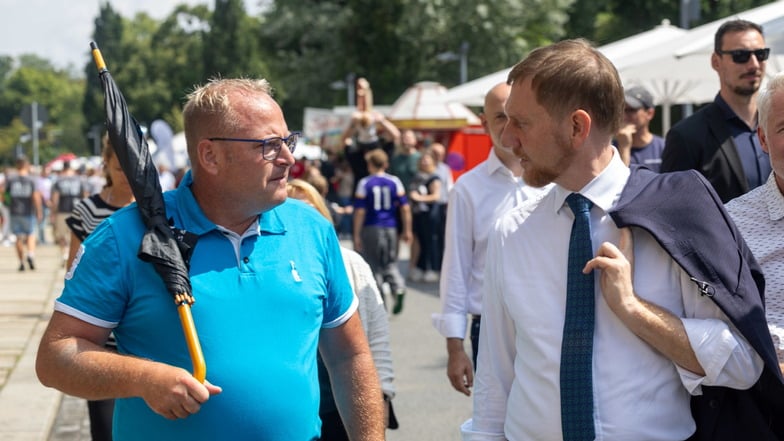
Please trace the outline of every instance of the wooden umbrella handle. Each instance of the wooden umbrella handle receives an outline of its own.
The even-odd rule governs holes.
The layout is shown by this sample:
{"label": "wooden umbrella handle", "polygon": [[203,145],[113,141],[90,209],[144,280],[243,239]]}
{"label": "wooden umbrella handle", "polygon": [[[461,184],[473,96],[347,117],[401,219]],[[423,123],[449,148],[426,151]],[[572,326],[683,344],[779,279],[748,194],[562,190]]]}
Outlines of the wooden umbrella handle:
{"label": "wooden umbrella handle", "polygon": [[181,303],[177,308],[191,359],[193,367],[193,376],[203,384],[206,377],[206,364],[194,323],[191,311],[190,305],[186,303]]}

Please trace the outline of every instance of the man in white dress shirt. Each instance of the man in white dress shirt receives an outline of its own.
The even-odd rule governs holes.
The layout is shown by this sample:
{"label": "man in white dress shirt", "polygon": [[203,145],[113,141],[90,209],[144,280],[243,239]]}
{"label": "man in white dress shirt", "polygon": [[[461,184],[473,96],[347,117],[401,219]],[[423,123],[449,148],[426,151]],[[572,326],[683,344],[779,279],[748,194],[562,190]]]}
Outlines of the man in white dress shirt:
{"label": "man in white dress shirt", "polygon": [[690,410],[690,394],[700,394],[702,386],[716,385],[745,389],[753,385],[764,367],[761,359],[708,296],[701,296],[697,286],[647,232],[639,228],[619,230],[607,213],[620,196],[630,174],[610,142],[622,119],[624,92],[616,70],[607,59],[583,40],[568,40],[535,50],[508,75],[512,88],[506,107],[507,120],[501,143],[512,148],[521,161],[525,182],[536,187],[556,183],[542,198],[530,200],[503,215],[489,236],[485,269],[483,319],[474,396],[473,419],[463,425],[464,440],[563,440],[561,415],[560,364],[567,289],[566,276],[570,232],[574,217],[564,199],[577,192],[594,203],[590,215],[592,245],[595,257],[587,262],[583,272],[595,271],[595,315],[592,358],[593,426],[596,440],[687,440],[696,430]]}
{"label": "man in white dress shirt", "polygon": [[[446,339],[448,356],[447,375],[452,385],[456,390],[469,396],[473,381],[480,327],[482,295],[481,291],[488,234],[501,214],[542,191],[525,185],[521,177],[522,167],[512,151],[500,145],[500,137],[507,120],[504,107],[512,86],[502,83],[493,87],[485,96],[484,110],[480,117],[485,130],[491,138],[493,146],[487,159],[460,177],[449,195],[446,232],[446,242],[440,282],[440,291],[442,310],[440,314],[433,314],[433,325]],[[473,360],[469,359],[463,343],[467,333],[468,316],[471,316],[470,332]]]}
{"label": "man in white dress shirt", "polygon": [[766,282],[765,302],[768,326],[774,341],[779,363],[784,373],[784,246],[782,240],[784,236],[784,134],[780,130],[784,125],[784,74],[778,74],[769,81],[767,87],[757,99],[758,121],[757,133],[763,150],[769,155],[773,170],[765,184],[729,202],[726,207],[763,271]]}

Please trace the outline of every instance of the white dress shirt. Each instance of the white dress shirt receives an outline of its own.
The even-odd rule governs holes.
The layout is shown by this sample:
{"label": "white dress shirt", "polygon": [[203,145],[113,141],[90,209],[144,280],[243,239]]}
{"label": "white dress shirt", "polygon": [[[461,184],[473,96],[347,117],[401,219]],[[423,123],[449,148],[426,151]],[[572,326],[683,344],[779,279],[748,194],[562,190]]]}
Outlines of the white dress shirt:
{"label": "white dress shirt", "polygon": [[447,164],[443,162],[439,162],[436,166],[435,174],[439,177],[441,181],[441,185],[439,198],[438,203],[442,203],[444,204],[448,203],[449,193],[454,186],[454,182],[451,168]]}
{"label": "white dress shirt", "polygon": [[[503,216],[489,237],[485,277],[484,306],[477,375],[475,383],[473,421],[463,426],[464,440],[540,440],[555,441],[562,440],[559,377],[562,334],[566,297],[566,278],[570,232],[574,216],[564,200],[571,192],[557,185],[542,198],[526,203]],[[646,231],[634,228],[632,232],[634,241],[634,288],[637,295],[668,310],[682,318],[690,343],[706,375],[702,377],[680,368],[630,331],[608,307],[599,289],[599,277],[596,277],[596,305],[593,358],[594,421],[597,440],[685,440],[695,431],[695,425],[690,412],[689,393],[701,394],[701,385],[720,385],[744,389],[754,385],[764,364],[711,299],[700,295],[695,284]],[[592,243],[595,252],[603,241],[619,244],[620,231],[606,212],[616,203],[629,176],[629,171],[616,153],[606,169],[579,192],[594,203],[591,213]]]}
{"label": "white dress shirt", "polygon": [[775,176],[772,172],[765,184],[727,203],[726,208],[762,269],[766,281],[765,286],[766,317],[770,332],[773,338],[779,362],[784,364],[784,198],[776,183]]}
{"label": "white dress shirt", "polygon": [[465,338],[467,330],[467,314],[480,315],[482,311],[482,284],[488,234],[496,221],[501,215],[534,195],[542,194],[544,190],[527,186],[520,177],[515,177],[492,150],[487,159],[466,173],[460,176],[449,195],[444,253],[440,281],[441,313],[432,315],[433,326],[446,338]]}

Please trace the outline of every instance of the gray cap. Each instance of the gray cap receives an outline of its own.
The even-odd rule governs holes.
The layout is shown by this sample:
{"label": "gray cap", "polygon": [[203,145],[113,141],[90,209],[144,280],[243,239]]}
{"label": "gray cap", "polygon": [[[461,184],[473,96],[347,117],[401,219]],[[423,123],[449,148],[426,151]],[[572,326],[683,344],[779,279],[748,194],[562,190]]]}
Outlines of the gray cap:
{"label": "gray cap", "polygon": [[625,102],[627,106],[637,109],[642,108],[646,108],[646,109],[654,107],[654,100],[652,95],[648,91],[648,90],[641,86],[635,86],[625,90]]}

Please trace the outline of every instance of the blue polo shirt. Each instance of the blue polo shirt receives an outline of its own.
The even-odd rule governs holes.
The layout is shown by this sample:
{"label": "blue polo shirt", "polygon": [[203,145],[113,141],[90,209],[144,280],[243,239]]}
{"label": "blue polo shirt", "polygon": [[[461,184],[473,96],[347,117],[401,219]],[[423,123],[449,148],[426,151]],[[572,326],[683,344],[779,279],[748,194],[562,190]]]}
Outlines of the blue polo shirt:
{"label": "blue polo shirt", "polygon": [[744,173],[750,190],[755,188],[765,183],[772,170],[769,156],[762,150],[756,130],[748,127],[748,125],[736,115],[719,93],[715,98],[715,102],[722,111],[726,121],[727,126],[734,141],[741,161]]}
{"label": "blue polo shirt", "polygon": [[[117,399],[114,417],[114,440],[186,439],[191,440],[241,439],[256,440],[312,440],[320,437],[319,396],[316,357],[320,329],[345,323],[358,306],[348,281],[334,229],[318,212],[300,201],[290,200],[260,215],[258,226],[244,234],[236,249],[228,234],[205,217],[190,191],[191,178],[188,174],[179,188],[165,194],[167,213],[178,227],[200,236],[191,260],[190,277],[196,302],[191,309],[206,361],[207,379],[224,390],[204,404],[198,414],[172,422],[152,412],[141,398]],[[54,309],[99,326],[113,328],[120,352],[190,369],[191,363],[174,302],[152,266],[136,258],[144,228],[135,204],[119,211],[100,225],[84,242],[82,250],[67,276],[64,290]]]}

